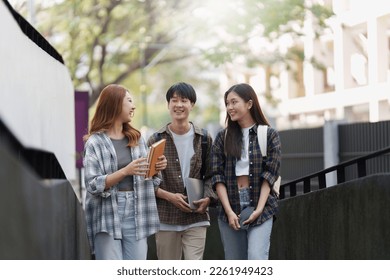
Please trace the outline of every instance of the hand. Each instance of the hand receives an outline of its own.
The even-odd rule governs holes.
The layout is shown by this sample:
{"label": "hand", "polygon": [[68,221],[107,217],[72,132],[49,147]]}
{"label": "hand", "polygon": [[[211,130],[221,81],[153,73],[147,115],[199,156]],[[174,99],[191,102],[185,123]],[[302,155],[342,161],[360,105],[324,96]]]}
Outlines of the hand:
{"label": "hand", "polygon": [[167,160],[165,156],[166,155],[163,155],[159,157],[157,162],[156,163],[155,167],[156,171],[160,171],[165,169],[167,166]]}
{"label": "hand", "polygon": [[146,176],[146,172],[148,171],[148,166],[147,159],[145,158],[137,158],[139,159],[134,160],[126,166],[126,167],[128,174],[129,175],[133,175]]}
{"label": "hand", "polygon": [[260,215],[261,215],[262,211],[263,210],[258,210],[256,209],[249,217],[248,219],[243,222],[243,224],[250,224],[257,220]]}
{"label": "hand", "polygon": [[192,212],[192,209],[191,209],[189,204],[186,202],[187,196],[184,195],[180,193],[171,193],[169,200],[169,201],[182,211],[185,212],[189,213]]}
{"label": "hand", "polygon": [[235,230],[239,230],[240,229],[239,218],[235,213],[234,211],[229,211],[231,212],[227,213],[228,220],[229,222],[229,226]]}
{"label": "hand", "polygon": [[210,198],[208,197],[195,201],[193,201],[193,204],[198,207],[197,208],[195,211],[197,213],[204,214],[206,212],[208,205],[209,207],[210,202]]}

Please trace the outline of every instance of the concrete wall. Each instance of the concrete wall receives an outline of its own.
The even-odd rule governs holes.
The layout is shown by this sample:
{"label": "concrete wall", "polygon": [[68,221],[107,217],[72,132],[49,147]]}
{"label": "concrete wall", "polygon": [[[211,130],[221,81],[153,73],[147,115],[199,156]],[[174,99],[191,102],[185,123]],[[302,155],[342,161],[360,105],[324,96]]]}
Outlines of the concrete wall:
{"label": "concrete wall", "polygon": [[279,259],[338,260],[342,259],[349,260],[367,260],[390,259],[390,173],[373,175],[361,179],[355,180],[322,190],[292,198],[282,200],[280,210],[272,232],[270,259]]}
{"label": "concrete wall", "polygon": [[86,226],[83,209],[69,182],[65,180],[41,180],[21,160],[14,157],[0,144],[0,175],[1,181],[0,188],[1,192],[0,199],[0,219],[1,223],[0,238],[0,259],[7,260],[38,260],[91,259],[86,231]]}
{"label": "concrete wall", "polygon": [[0,0],[0,93],[1,97],[0,108],[0,118],[25,147],[49,151],[54,153],[62,166],[68,180],[76,180],[75,155],[75,134],[74,91],[72,83],[67,67],[62,63],[51,56],[24,34],[17,22],[4,2]]}

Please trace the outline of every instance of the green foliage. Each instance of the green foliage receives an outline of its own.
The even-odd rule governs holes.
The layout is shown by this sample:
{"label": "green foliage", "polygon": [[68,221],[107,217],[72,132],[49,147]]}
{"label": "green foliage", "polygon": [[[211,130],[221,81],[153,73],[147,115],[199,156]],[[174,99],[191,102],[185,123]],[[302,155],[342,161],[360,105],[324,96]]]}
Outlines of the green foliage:
{"label": "green foliage", "polygon": [[264,27],[264,34],[266,37],[279,36],[287,32],[298,31],[296,26],[302,26],[305,16],[305,11],[304,0],[263,0],[263,8],[259,12],[259,17]]}
{"label": "green foliage", "polygon": [[[110,83],[121,83],[129,87],[125,82],[128,77],[140,69],[143,65],[147,65],[161,50],[174,44],[179,29],[184,28],[175,25],[176,20],[181,20],[191,12],[191,1],[128,1],[106,0],[102,1],[90,0],[65,0],[47,7],[41,11],[38,29],[43,33],[62,55],[69,69],[76,88],[85,88],[91,90],[91,105],[96,100],[103,86]],[[170,53],[164,60],[171,61],[182,58],[183,54]]]}
{"label": "green foliage", "polygon": [[[251,67],[265,66],[272,76],[276,68],[283,65],[287,68],[298,60],[304,61],[303,51],[298,48],[289,48],[285,54],[280,51],[280,38],[286,34],[299,41],[302,34],[303,23],[308,13],[312,13],[315,19],[315,35],[322,34],[326,27],[326,19],[332,16],[332,12],[324,6],[315,4],[306,7],[307,0],[228,0],[220,1],[198,0],[174,0],[170,1],[156,0],[64,0],[54,2],[37,7],[37,28],[62,55],[67,66],[76,89],[91,91],[90,104],[93,105],[103,87],[110,83],[120,83],[127,87],[135,97],[138,104],[136,122],[142,123],[147,120],[149,126],[158,128],[169,119],[164,97],[166,89],[172,84],[178,81],[185,81],[193,84],[201,98],[196,107],[194,116],[204,123],[219,121],[219,103],[215,101],[220,98],[219,77],[214,73],[221,71],[219,67],[229,64],[236,65],[237,61]],[[271,100],[273,94],[268,90],[265,95]]]}

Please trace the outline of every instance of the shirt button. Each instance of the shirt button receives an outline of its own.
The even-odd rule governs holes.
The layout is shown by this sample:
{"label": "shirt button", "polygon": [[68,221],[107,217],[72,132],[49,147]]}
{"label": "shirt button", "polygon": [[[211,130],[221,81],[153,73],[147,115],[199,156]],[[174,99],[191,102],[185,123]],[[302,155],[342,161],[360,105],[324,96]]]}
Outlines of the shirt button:
{"label": "shirt button", "polygon": [[249,186],[250,189],[252,189],[252,186]]}
{"label": "shirt button", "polygon": [[252,177],[252,174],[249,174],[250,177]]}

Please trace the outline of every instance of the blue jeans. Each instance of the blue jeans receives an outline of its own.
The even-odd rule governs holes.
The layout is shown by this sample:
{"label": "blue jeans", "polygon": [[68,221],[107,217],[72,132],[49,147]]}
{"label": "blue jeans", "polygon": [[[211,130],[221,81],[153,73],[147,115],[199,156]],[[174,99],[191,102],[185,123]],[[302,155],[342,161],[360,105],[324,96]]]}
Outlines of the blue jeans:
{"label": "blue jeans", "polygon": [[[229,224],[219,219],[218,222],[226,260],[267,260],[269,256],[270,240],[273,222],[272,218],[260,225],[251,226],[247,229],[235,230],[229,226]],[[250,201],[249,190],[245,189],[240,192],[240,204],[242,209],[249,205]]]}
{"label": "blue jeans", "polygon": [[121,220],[122,230],[122,240],[115,240],[112,236],[105,232],[98,233],[95,238],[95,256],[97,260],[146,260],[147,256],[147,237],[140,240],[136,240],[135,210],[134,192],[131,191],[127,192],[117,192],[118,204],[118,213]]}

